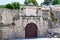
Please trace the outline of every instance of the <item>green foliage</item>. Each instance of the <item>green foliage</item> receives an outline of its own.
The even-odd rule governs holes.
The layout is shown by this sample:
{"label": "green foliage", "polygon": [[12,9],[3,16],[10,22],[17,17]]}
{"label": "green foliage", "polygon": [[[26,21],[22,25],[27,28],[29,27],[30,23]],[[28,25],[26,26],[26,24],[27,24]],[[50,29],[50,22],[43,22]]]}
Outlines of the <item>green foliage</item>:
{"label": "green foliage", "polygon": [[51,11],[50,16],[51,19],[54,23],[54,15]]}
{"label": "green foliage", "polygon": [[60,4],[60,0],[58,0],[58,4]]}
{"label": "green foliage", "polygon": [[44,2],[45,5],[49,5],[49,2]]}
{"label": "green foliage", "polygon": [[38,6],[38,4],[36,0],[32,0],[33,4],[36,4],[34,5]]}
{"label": "green foliage", "polygon": [[53,13],[51,11],[50,16],[50,17],[53,23],[54,22],[58,20],[55,18]]}
{"label": "green foliage", "polygon": [[52,5],[54,5],[58,4],[58,0],[53,0],[52,3]]}
{"label": "green foliage", "polygon": [[28,5],[29,1],[28,3],[28,0],[25,0],[24,3],[26,5]]}
{"label": "green foliage", "polygon": [[31,2],[36,6],[38,6],[38,4],[36,0],[25,0],[24,3],[26,5],[27,5]]}
{"label": "green foliage", "polygon": [[5,5],[0,5],[0,8],[5,8]]}
{"label": "green foliage", "polygon": [[20,9],[20,3],[18,2],[12,2],[11,4],[9,3],[5,5],[0,5],[0,8],[4,8],[13,9]]}
{"label": "green foliage", "polygon": [[52,5],[60,4],[60,0],[50,0],[50,1],[49,3],[49,0],[44,0],[43,4],[48,5],[50,4],[51,1]]}
{"label": "green foliage", "polygon": [[20,3],[18,2],[14,2],[10,5],[12,5],[13,9],[20,9]]}
{"label": "green foliage", "polygon": [[44,0],[45,1],[41,4],[47,5],[50,5],[52,0]]}
{"label": "green foliage", "polygon": [[13,5],[9,4],[6,4],[5,8],[13,9]]}
{"label": "green foliage", "polygon": [[52,0],[52,5],[60,4],[60,0]]}

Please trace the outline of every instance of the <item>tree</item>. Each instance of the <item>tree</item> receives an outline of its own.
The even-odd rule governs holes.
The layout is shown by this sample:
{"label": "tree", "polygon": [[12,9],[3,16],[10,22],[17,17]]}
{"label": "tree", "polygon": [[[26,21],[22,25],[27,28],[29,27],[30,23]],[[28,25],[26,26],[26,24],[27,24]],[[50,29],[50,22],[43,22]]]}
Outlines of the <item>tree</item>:
{"label": "tree", "polygon": [[52,5],[60,4],[60,0],[52,0]]}
{"label": "tree", "polygon": [[11,4],[9,3],[5,5],[0,5],[0,8],[4,8],[13,9],[20,9],[20,3],[18,2],[12,2]]}
{"label": "tree", "polygon": [[60,0],[52,0],[52,5],[54,5],[58,4],[58,1]]}
{"label": "tree", "polygon": [[13,5],[13,9],[20,9],[20,3],[18,2],[14,2],[10,4]]}
{"label": "tree", "polygon": [[6,4],[5,8],[13,9],[13,5],[9,4]]}
{"label": "tree", "polygon": [[58,4],[60,4],[60,0],[58,0]]}
{"label": "tree", "polygon": [[45,1],[41,4],[47,5],[51,5],[49,4],[53,1],[51,0],[43,0]]}
{"label": "tree", "polygon": [[25,0],[24,3],[26,5],[27,5],[31,2],[36,6],[38,6],[38,4],[36,0]]}
{"label": "tree", "polygon": [[0,5],[0,8],[5,8],[5,5]]}
{"label": "tree", "polygon": [[25,0],[24,3],[26,5],[28,5],[28,0]]}
{"label": "tree", "polygon": [[38,4],[36,0],[32,0],[33,4],[37,6],[38,6]]}

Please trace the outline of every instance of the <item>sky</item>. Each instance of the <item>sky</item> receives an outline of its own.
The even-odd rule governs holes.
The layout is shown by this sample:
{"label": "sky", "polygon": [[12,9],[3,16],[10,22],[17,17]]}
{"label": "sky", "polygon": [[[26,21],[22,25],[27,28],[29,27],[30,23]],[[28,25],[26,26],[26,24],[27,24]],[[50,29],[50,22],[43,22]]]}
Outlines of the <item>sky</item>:
{"label": "sky", "polygon": [[[0,5],[9,4],[7,3],[16,2],[21,2],[19,3],[23,4],[25,0],[0,0]],[[40,6],[40,4],[45,0],[36,0]]]}

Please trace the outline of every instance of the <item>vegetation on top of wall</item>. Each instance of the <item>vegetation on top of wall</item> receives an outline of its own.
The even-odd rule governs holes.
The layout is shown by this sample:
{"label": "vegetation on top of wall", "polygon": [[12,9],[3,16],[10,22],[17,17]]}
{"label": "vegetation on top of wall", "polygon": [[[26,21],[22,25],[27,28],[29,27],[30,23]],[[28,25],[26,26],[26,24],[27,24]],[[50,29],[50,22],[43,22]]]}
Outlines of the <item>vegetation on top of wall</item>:
{"label": "vegetation on top of wall", "polygon": [[36,0],[25,0],[24,3],[26,5],[27,5],[31,2],[36,6],[38,6],[38,4]]}
{"label": "vegetation on top of wall", "polygon": [[26,0],[24,2],[25,5],[28,5],[29,2]]}
{"label": "vegetation on top of wall", "polygon": [[52,5],[54,5],[58,4],[58,1],[60,0],[52,0]]}
{"label": "vegetation on top of wall", "polygon": [[5,8],[5,5],[0,5],[0,8]]}
{"label": "vegetation on top of wall", "polygon": [[9,3],[5,5],[0,5],[0,8],[4,8],[13,9],[20,9],[20,3],[18,2],[11,2],[13,3]]}
{"label": "vegetation on top of wall", "polygon": [[60,4],[60,0],[52,0],[52,3],[53,5]]}
{"label": "vegetation on top of wall", "polygon": [[40,4],[43,5],[41,4],[46,5],[50,5],[52,2],[52,0],[44,0],[44,2]]}
{"label": "vegetation on top of wall", "polygon": [[50,5],[50,2],[53,6],[54,5],[60,4],[60,0],[47,0],[49,1],[45,0],[44,1],[44,2],[40,4],[49,5]]}
{"label": "vegetation on top of wall", "polygon": [[[0,8],[4,8],[13,9],[20,9],[20,5],[22,5],[18,2],[11,2],[13,3],[9,3],[5,5],[0,5]],[[35,0],[25,0],[24,4],[27,5],[31,2],[36,6],[38,5],[37,1]]]}

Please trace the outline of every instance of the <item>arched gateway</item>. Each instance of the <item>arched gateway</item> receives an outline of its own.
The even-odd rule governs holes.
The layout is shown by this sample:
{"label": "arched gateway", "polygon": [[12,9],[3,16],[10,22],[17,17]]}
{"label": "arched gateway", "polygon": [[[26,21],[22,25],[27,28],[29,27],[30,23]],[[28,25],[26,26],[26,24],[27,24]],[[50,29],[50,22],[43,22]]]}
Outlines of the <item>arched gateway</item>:
{"label": "arched gateway", "polygon": [[25,32],[25,38],[36,38],[37,36],[37,28],[36,24],[32,23],[30,23],[26,25]]}

